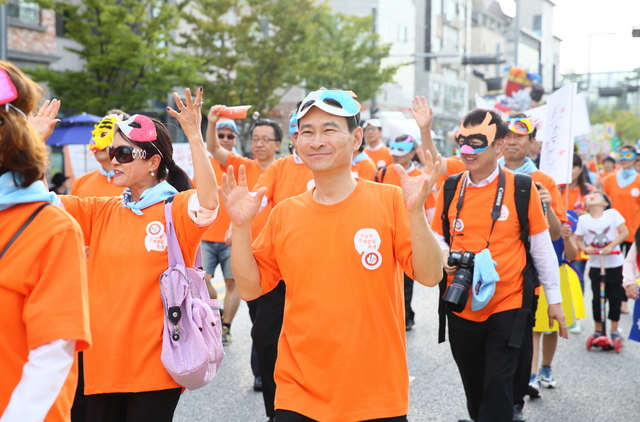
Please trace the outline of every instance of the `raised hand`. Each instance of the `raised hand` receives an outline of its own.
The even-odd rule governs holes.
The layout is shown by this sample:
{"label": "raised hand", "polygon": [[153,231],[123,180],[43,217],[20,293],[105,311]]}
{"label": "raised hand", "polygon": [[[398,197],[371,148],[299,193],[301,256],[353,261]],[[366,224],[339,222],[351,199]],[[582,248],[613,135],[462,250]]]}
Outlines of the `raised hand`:
{"label": "raised hand", "polygon": [[41,137],[43,142],[47,140],[51,136],[56,124],[61,121],[57,117],[60,106],[60,101],[56,99],[45,101],[35,116],[29,116],[28,121],[35,129]]}
{"label": "raised hand", "polygon": [[264,195],[266,191],[265,187],[261,188],[256,192],[250,192],[247,187],[246,174],[244,165],[239,166],[238,181],[235,180],[233,172],[233,166],[229,165],[226,174],[223,174],[221,184],[218,190],[219,195],[228,214],[233,224],[238,226],[249,225],[260,209]]}
{"label": "raised hand", "polygon": [[417,96],[412,100],[412,107],[411,112],[416,122],[421,130],[426,129],[430,127],[433,119],[433,112],[426,99],[424,96],[421,97]]}
{"label": "raised hand", "polygon": [[423,212],[424,204],[434,185],[437,180],[440,171],[441,157],[439,153],[434,163],[431,152],[425,151],[425,166],[424,173],[415,177],[409,177],[404,168],[398,164],[394,165],[394,169],[400,178],[401,186],[406,206],[409,212],[419,210]]}
{"label": "raised hand", "polygon": [[215,105],[210,108],[210,109],[207,116],[208,120],[209,123],[216,124],[220,118],[220,116],[217,112],[218,110],[227,107],[223,105]]}
{"label": "raised hand", "polygon": [[201,108],[204,103],[202,100],[203,88],[199,87],[196,94],[195,101],[192,99],[192,95],[189,88],[184,89],[185,97],[185,102],[184,104],[179,96],[175,91],[173,95],[178,111],[176,111],[169,107],[167,107],[167,111],[172,117],[176,118],[188,139],[196,138],[197,139],[201,138],[201,131],[202,113]]}

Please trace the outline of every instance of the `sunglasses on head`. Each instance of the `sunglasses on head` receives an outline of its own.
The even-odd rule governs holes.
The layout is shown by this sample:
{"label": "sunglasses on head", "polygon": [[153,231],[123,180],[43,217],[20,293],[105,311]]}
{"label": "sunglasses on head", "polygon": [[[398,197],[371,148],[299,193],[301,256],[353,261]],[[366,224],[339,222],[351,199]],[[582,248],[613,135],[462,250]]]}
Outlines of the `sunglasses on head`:
{"label": "sunglasses on head", "polygon": [[228,133],[226,134],[222,133],[218,133],[217,135],[219,139],[225,139],[225,137],[229,140],[233,140],[237,137],[236,136],[235,134]]}
{"label": "sunglasses on head", "polygon": [[117,162],[122,164],[126,163],[130,163],[136,159],[146,159],[146,151],[141,149],[137,149],[131,146],[124,145],[114,148],[110,146],[108,151],[110,160],[116,159]]}
{"label": "sunglasses on head", "polygon": [[529,134],[532,133],[535,128],[533,122],[528,118],[507,118],[506,123],[508,126],[509,130],[519,135]]}

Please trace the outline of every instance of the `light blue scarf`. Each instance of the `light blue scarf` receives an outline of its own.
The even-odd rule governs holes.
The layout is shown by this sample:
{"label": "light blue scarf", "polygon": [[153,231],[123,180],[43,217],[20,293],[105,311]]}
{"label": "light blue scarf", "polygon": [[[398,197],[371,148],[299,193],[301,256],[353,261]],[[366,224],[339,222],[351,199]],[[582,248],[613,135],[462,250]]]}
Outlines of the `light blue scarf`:
{"label": "light blue scarf", "polygon": [[100,170],[100,174],[106,177],[107,177],[108,182],[111,182],[111,178],[115,177],[114,176],[114,172],[115,171],[111,170],[107,172],[104,168],[100,167],[99,172]]}
{"label": "light blue scarf", "polygon": [[155,186],[144,191],[141,196],[139,201],[136,202],[132,201],[132,196],[130,188],[125,189],[122,196],[122,203],[124,207],[128,208],[137,215],[143,215],[141,210],[161,202],[178,193],[176,189],[166,181],[163,181]]}
{"label": "light blue scarf", "polygon": [[17,204],[36,202],[54,202],[56,197],[55,193],[48,191],[44,183],[40,180],[36,181],[26,188],[21,188],[14,183],[14,176],[16,181],[20,182],[23,178],[20,174],[12,172],[8,172],[0,176],[0,211],[5,210]]}
{"label": "light blue scarf", "polygon": [[617,174],[617,181],[618,185],[622,190],[628,186],[635,180],[637,173],[635,169],[620,169]]}
{"label": "light blue scarf", "polygon": [[[529,157],[525,157],[525,159],[524,164],[520,167],[512,171],[515,173],[531,174],[537,171],[538,169],[535,164]],[[504,157],[501,157],[497,160],[501,167],[505,167],[506,163]]]}
{"label": "light blue scarf", "polygon": [[359,162],[369,159],[369,157],[364,151],[360,153],[357,156],[352,159],[352,165],[354,165]]}

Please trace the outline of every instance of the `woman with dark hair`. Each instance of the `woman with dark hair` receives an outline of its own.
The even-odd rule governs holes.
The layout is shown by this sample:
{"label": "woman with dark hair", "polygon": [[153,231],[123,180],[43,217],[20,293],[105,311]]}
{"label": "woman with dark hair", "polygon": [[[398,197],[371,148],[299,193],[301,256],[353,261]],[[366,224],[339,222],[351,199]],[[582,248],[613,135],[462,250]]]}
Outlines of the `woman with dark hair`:
{"label": "woman with dark hair", "polygon": [[35,111],[43,90],[11,63],[0,61],[0,263],[0,319],[5,322],[2,330],[3,340],[0,349],[0,420],[68,421],[75,387],[76,371],[73,367],[75,352],[86,349],[90,342],[88,313],[87,278],[82,233],[77,223],[61,208],[51,205],[56,196],[49,192],[43,180],[49,159],[41,136],[51,134],[59,106],[57,100],[45,102],[35,118],[30,115]]}
{"label": "woman with dark hair", "polygon": [[[572,177],[572,181],[568,186],[568,199],[567,210],[573,210],[579,215],[586,213],[585,208],[584,197],[595,190],[594,186],[587,182],[585,171],[581,157],[575,153],[573,156]],[[560,192],[564,198],[566,186],[560,186]]]}
{"label": "woman with dark hair", "polygon": [[168,257],[164,203],[172,201],[172,219],[186,265],[193,265],[199,244],[208,227],[216,219],[218,204],[216,179],[208,160],[201,131],[202,87],[193,101],[189,88],[185,90],[186,106],[174,92],[179,111],[167,108],[168,113],[178,120],[190,143],[195,176],[198,181],[197,190],[192,190],[188,176],[173,160],[172,142],[166,127],[161,122],[142,115],[134,115],[129,119],[118,123],[109,152],[114,173],[114,185],[125,188],[122,197],[93,197],[82,199],[71,196],[59,197],[67,210],[75,217],[82,227],[86,244],[91,250],[88,261],[89,277],[89,299],[94,346],[84,354],[84,377],[87,400],[87,421],[171,421],[182,390],[166,371],[161,361],[163,317],[164,313],[160,293],[159,277],[168,268]]}

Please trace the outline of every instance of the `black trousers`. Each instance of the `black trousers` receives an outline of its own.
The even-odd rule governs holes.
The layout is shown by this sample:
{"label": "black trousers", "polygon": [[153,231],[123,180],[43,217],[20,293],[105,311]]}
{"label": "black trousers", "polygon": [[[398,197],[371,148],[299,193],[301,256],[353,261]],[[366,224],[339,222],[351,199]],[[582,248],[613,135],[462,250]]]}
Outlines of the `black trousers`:
{"label": "black trousers", "polygon": [[518,310],[510,310],[491,315],[485,322],[468,321],[447,310],[449,339],[451,350],[461,376],[467,400],[467,406],[470,417],[476,422],[511,422],[513,417],[513,385],[520,349],[508,345]]}
{"label": "black trousers", "polygon": [[[257,352],[256,351],[255,346],[252,342],[251,348],[250,363],[252,371],[254,377],[260,376],[260,370]],[[248,301],[247,304],[249,312],[250,319],[253,325],[254,321],[255,323],[255,318],[257,310],[257,300]]]}
{"label": "black trousers", "polygon": [[[276,422],[317,422],[310,418],[295,412],[286,410],[280,410],[280,409],[276,411]],[[361,422],[408,422],[406,415],[397,417],[374,419]]]}
{"label": "black trousers", "polygon": [[526,324],[519,355],[513,386],[514,404],[524,407],[524,398],[527,393],[530,378],[530,374],[535,370],[532,368],[533,348],[533,327],[535,324],[535,320],[534,316],[536,312],[539,296],[534,294],[532,313]]}
{"label": "black trousers", "polygon": [[87,395],[87,413],[86,421],[91,422],[141,422],[145,421],[162,422],[171,422],[181,394],[182,388],[134,393],[114,393]]}
{"label": "black trousers", "polygon": [[[606,268],[605,284],[605,300],[609,300],[609,307],[608,318],[612,321],[619,321],[621,312],[620,308],[622,301],[626,296],[622,283],[622,267]],[[601,314],[600,305],[601,301],[600,286],[600,268],[591,268],[589,272],[593,296],[592,301],[592,309],[594,321],[601,322]]]}
{"label": "black trousers", "polygon": [[414,284],[414,280],[406,274],[404,274],[404,293],[405,315],[405,323],[409,320],[414,320],[415,314],[411,307],[411,303],[413,294]]}
{"label": "black trousers", "polygon": [[86,422],[87,400],[84,394],[84,385],[83,356],[83,352],[78,352],[77,356],[78,362],[78,379],[77,386],[71,411],[71,422]]}
{"label": "black trousers", "polygon": [[281,280],[275,289],[255,300],[256,308],[255,320],[251,332],[254,345],[257,354],[262,382],[262,391],[266,414],[268,417],[275,416],[274,402],[275,398],[276,385],[274,379],[274,372],[277,355],[277,347],[283,321],[283,317],[285,296],[285,283]]}

